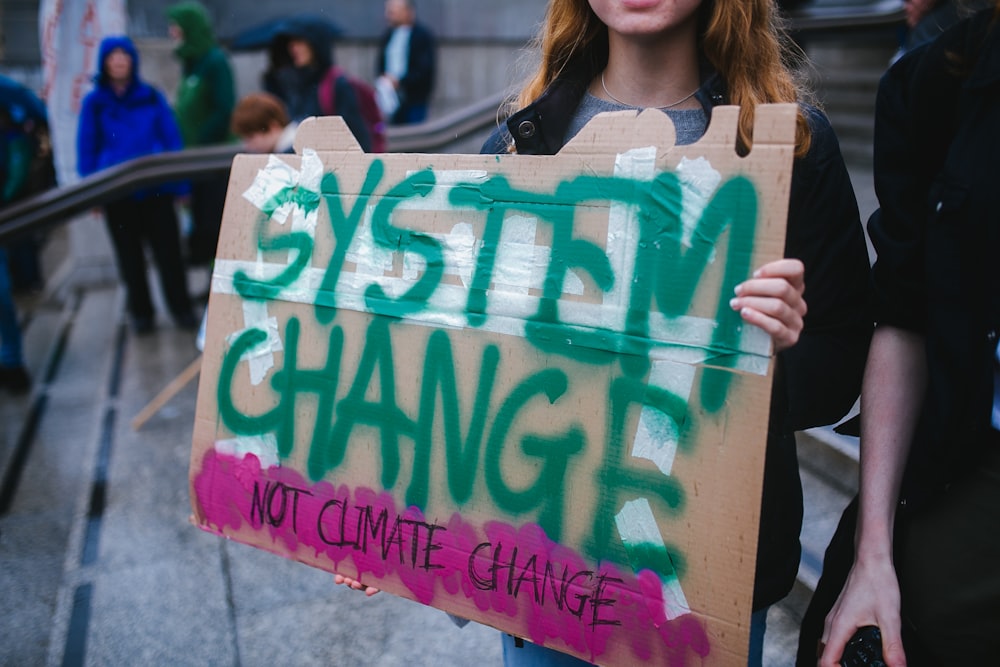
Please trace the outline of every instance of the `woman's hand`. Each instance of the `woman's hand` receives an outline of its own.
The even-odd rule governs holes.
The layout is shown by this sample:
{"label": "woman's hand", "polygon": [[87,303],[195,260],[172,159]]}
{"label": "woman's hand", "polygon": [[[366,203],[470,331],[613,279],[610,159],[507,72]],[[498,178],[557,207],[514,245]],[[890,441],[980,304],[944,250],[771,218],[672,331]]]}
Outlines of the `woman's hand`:
{"label": "woman's hand", "polygon": [[776,352],[789,348],[796,343],[803,328],[803,319],[808,309],[803,298],[804,287],[804,264],[798,259],[781,259],[766,264],[753,273],[752,278],[735,287],[736,296],[730,302],[730,306],[741,314],[744,321],[759,327],[770,335],[774,343]]}
{"label": "woman's hand", "polygon": [[364,585],[362,582],[339,574],[334,574],[334,581],[336,585],[346,585],[355,590],[364,590],[365,594],[369,597],[374,595],[380,591],[380,589],[373,587]]}
{"label": "woman's hand", "polygon": [[823,652],[819,662],[820,667],[838,667],[846,644],[859,628],[873,625],[879,627],[882,636],[883,658],[888,667],[905,667],[906,661],[900,634],[900,593],[895,571],[889,557],[885,557],[856,562],[835,605],[826,618],[822,640]]}

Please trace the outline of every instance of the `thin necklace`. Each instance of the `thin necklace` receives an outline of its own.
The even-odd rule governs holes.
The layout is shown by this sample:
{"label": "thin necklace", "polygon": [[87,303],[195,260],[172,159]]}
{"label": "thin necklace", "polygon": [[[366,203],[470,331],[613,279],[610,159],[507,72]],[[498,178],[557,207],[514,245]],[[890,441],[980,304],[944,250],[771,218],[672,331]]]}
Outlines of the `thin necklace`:
{"label": "thin necklace", "polygon": [[[636,105],[628,104],[618,99],[613,95],[611,94],[606,85],[603,70],[601,76],[601,82],[603,90],[610,99],[622,106],[642,109],[645,107],[639,107]],[[695,90],[679,100],[668,105],[656,107],[647,107],[665,110],[675,107],[691,98],[695,95],[698,89],[696,88]]]}

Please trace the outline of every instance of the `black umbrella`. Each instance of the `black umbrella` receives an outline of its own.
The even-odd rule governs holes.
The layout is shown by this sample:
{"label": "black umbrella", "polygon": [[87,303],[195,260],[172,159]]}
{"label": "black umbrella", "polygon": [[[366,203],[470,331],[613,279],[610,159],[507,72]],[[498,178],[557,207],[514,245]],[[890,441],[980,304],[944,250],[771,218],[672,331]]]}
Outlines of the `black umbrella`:
{"label": "black umbrella", "polygon": [[33,119],[44,122],[48,119],[45,105],[42,101],[32,90],[20,83],[4,75],[0,75],[0,105],[6,108],[15,122],[20,123],[29,119]]}
{"label": "black umbrella", "polygon": [[229,49],[233,51],[250,51],[268,48],[275,38],[283,34],[301,34],[301,26],[308,26],[331,41],[343,33],[342,29],[322,14],[312,13],[302,13],[294,15],[276,18],[243,30],[229,39]]}

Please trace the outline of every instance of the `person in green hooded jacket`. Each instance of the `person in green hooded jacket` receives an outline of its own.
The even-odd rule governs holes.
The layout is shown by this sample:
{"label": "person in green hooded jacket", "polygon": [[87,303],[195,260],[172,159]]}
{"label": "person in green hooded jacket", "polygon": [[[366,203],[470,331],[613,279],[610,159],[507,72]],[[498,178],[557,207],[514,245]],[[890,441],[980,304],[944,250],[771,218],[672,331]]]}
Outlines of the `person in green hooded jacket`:
{"label": "person in green hooded jacket", "polygon": [[[226,54],[217,43],[208,13],[204,6],[195,1],[184,1],[171,6],[167,11],[171,39],[177,44],[174,52],[181,64],[182,75],[175,101],[175,113],[186,148],[225,143],[235,140],[230,131],[230,119],[236,100],[233,72]],[[209,263],[214,259],[227,187],[228,175],[192,182],[190,209],[192,226],[187,241],[189,263],[196,265]]]}

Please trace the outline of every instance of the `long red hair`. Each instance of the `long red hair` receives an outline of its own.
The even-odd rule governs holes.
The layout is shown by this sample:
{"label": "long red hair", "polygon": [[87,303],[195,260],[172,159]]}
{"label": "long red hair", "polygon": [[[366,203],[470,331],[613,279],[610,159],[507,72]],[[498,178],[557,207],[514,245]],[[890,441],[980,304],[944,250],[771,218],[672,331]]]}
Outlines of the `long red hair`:
{"label": "long red hair", "polygon": [[[741,106],[738,135],[741,150],[748,151],[751,146],[754,111],[757,104],[801,101],[807,95],[791,70],[791,64],[803,56],[787,38],[774,0],[703,0],[698,12],[698,42],[702,53],[721,75],[728,86],[728,103]],[[515,110],[525,107],[539,97],[548,85],[569,65],[583,67],[592,76],[597,76],[608,63],[608,29],[591,9],[588,0],[550,0],[542,27],[535,41],[541,53],[540,65],[510,105]],[[803,156],[809,147],[810,131],[801,111],[798,118],[796,155]]]}

